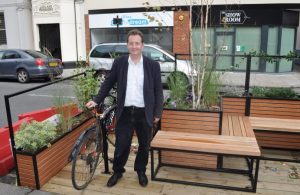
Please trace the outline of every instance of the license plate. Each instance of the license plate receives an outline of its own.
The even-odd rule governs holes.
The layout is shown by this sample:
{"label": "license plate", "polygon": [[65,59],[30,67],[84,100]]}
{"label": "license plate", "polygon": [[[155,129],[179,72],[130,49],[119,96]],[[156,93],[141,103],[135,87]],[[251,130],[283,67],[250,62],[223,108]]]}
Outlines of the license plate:
{"label": "license plate", "polygon": [[54,67],[56,67],[58,63],[56,62],[51,62],[50,61],[49,66]]}

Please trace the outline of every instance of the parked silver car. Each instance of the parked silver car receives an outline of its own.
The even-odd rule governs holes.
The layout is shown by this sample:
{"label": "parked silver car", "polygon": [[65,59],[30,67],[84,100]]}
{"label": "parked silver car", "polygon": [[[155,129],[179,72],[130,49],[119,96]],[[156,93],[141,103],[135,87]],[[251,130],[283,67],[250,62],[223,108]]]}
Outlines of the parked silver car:
{"label": "parked silver car", "polygon": [[[89,53],[89,65],[96,70],[102,70],[106,71],[111,69],[114,58],[121,55],[128,54],[128,51],[126,43],[103,43],[94,46]],[[174,55],[170,52],[157,45],[149,44],[144,44],[143,55],[144,55],[158,62],[159,62],[161,70],[161,75],[162,83],[167,83],[167,80],[170,73],[175,71],[175,59]],[[176,67],[177,71],[182,73],[186,77],[187,83],[191,83],[191,66],[189,60],[180,60],[176,59]]]}
{"label": "parked silver car", "polygon": [[30,79],[39,78],[45,78],[47,79],[53,76],[54,77],[61,75],[63,71],[62,63],[60,59],[53,58],[46,55],[40,52],[31,50],[11,49],[5,50],[0,50],[0,78],[17,78],[19,82],[24,83],[28,82]]}

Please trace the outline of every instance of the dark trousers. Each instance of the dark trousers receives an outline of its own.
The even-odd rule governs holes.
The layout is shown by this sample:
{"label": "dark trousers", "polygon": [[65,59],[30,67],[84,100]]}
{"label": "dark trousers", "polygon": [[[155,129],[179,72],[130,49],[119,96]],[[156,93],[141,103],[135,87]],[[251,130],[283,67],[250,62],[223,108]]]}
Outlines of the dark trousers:
{"label": "dark trousers", "polygon": [[127,161],[129,156],[132,138],[135,129],[139,146],[134,166],[134,170],[138,172],[146,172],[146,167],[148,163],[149,151],[148,152],[151,135],[151,127],[147,123],[145,115],[145,112],[143,108],[131,107],[125,107],[116,125],[115,133],[116,137],[116,143],[115,148],[113,165],[113,169],[115,173],[121,173],[125,172],[124,167]]}

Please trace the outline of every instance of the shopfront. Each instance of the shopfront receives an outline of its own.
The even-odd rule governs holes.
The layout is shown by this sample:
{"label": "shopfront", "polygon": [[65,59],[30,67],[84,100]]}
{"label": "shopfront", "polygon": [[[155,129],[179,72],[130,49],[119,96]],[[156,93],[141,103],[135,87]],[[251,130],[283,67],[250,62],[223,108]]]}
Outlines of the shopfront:
{"label": "shopfront", "polygon": [[89,15],[89,19],[90,37],[91,47],[97,44],[105,42],[127,42],[126,37],[129,30],[137,28],[144,33],[144,39],[145,43],[150,44],[156,44],[165,48],[172,51],[173,47],[173,11],[166,11],[164,12],[141,12],[119,13],[92,14]]}
{"label": "shopfront", "polygon": [[[291,51],[295,51],[297,35],[297,29],[299,25],[299,11],[295,9],[295,6],[273,5],[241,5],[239,6],[231,6],[230,8],[223,6],[213,6],[210,12],[208,33],[207,37],[209,53],[216,54],[216,58],[211,58],[212,65],[218,70],[233,70],[237,71],[241,70],[245,70],[246,59],[241,57],[234,56],[252,53],[260,54],[264,53],[270,55],[286,55]],[[262,58],[252,58],[252,70],[260,72],[288,72],[293,70],[293,61],[281,60],[274,62],[268,62]],[[196,15],[193,15],[193,25],[194,27],[193,42],[199,42],[200,33],[199,20]],[[195,7],[193,11],[196,12],[199,7]]]}

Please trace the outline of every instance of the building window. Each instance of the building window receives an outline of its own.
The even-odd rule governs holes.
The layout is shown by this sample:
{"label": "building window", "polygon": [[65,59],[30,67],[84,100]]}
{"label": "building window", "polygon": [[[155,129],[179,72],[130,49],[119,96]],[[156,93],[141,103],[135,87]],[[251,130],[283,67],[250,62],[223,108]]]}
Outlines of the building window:
{"label": "building window", "polygon": [[[277,26],[273,26],[268,28],[268,37],[267,50],[267,54],[270,55],[278,55],[277,49],[278,51],[278,34],[279,28]],[[267,60],[266,65],[266,72],[276,72],[276,62],[268,62]]]}
{"label": "building window", "polygon": [[[296,29],[294,28],[283,27],[282,29],[281,44],[280,55],[287,55],[289,52],[294,50],[295,37]],[[292,61],[287,61],[289,60],[281,59],[279,65],[279,72],[288,72],[292,70]]]}
{"label": "building window", "polygon": [[1,45],[5,45],[7,44],[6,33],[5,25],[4,14],[3,12],[0,12],[0,47]]}
{"label": "building window", "polygon": [[[170,26],[169,28],[164,27],[160,28],[154,28],[156,27],[152,28],[138,28],[144,35],[144,40],[145,44],[155,44],[161,46],[166,49],[171,51],[173,47],[172,43],[174,42],[172,41],[173,35],[173,30]],[[111,28],[107,29],[91,29],[91,42],[92,46],[93,46],[100,43],[117,42],[118,38],[117,37],[119,34],[119,42],[127,42],[127,34],[132,28],[120,28],[119,27],[118,32],[116,28],[113,29]]]}
{"label": "building window", "polygon": [[[261,39],[261,28],[259,27],[237,27],[236,30],[236,39],[235,54],[239,55],[243,55],[245,53],[253,52],[260,53]],[[246,58],[242,57],[235,57],[235,62],[238,66],[238,68],[237,69],[241,70],[245,70],[246,68]],[[254,56],[251,60],[251,69],[257,71],[259,68],[259,58]]]}

